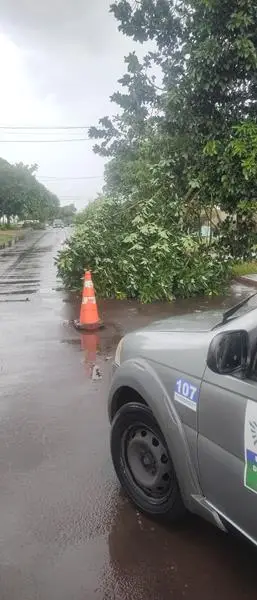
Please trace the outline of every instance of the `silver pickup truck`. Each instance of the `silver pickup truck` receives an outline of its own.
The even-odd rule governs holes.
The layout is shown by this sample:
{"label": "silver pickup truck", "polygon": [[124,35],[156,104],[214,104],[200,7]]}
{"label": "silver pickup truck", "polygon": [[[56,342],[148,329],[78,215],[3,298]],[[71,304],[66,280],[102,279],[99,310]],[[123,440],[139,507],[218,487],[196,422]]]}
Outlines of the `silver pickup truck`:
{"label": "silver pickup truck", "polygon": [[254,294],[223,314],[219,312],[194,313],[183,317],[175,317],[155,323],[122,339],[117,348],[114,366],[114,374],[108,400],[111,428],[111,450],[114,467],[121,484],[137,507],[149,515],[175,521],[182,516],[186,510],[199,514],[224,530],[231,524],[257,545],[257,298]]}

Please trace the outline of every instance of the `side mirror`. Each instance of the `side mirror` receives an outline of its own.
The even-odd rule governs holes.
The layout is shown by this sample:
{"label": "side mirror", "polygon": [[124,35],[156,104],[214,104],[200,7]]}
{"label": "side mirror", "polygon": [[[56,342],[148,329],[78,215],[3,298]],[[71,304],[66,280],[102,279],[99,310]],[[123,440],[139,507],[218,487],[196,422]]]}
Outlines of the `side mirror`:
{"label": "side mirror", "polygon": [[214,337],[210,345],[207,358],[207,364],[210,369],[216,373],[223,374],[231,374],[237,371],[246,372],[248,365],[249,342],[247,332],[243,330],[239,330],[237,331],[228,331],[220,333]]}

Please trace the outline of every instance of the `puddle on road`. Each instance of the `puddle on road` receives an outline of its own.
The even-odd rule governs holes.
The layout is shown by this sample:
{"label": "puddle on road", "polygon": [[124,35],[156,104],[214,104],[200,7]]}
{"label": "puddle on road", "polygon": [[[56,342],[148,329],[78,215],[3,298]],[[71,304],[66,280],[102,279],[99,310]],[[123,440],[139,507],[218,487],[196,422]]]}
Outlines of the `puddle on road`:
{"label": "puddle on road", "polygon": [[15,256],[16,254],[18,257],[19,253],[18,251],[14,252],[16,251],[7,251],[5,252],[1,252],[0,258],[0,262],[5,262],[1,260],[2,258],[11,257]]}
{"label": "puddle on road", "polygon": [[61,338],[60,343],[72,346],[83,354],[83,361],[88,377],[92,380],[95,366],[103,365],[105,361],[110,360],[114,355],[117,346],[121,338],[127,333],[146,326],[155,321],[166,318],[191,313],[199,314],[208,310],[225,310],[251,294],[249,287],[236,284],[231,286],[228,294],[224,296],[193,298],[182,300],[176,300],[170,303],[158,302],[151,304],[140,304],[136,301],[98,300],[99,313],[104,323],[104,328],[94,333],[80,333],[75,330],[72,324],[74,320],[78,318],[80,309],[80,296],[68,292],[63,301],[67,304],[65,309],[67,320],[62,323],[67,329],[67,334]]}
{"label": "puddle on road", "polygon": [[79,337],[75,339],[66,339],[60,340],[60,343],[63,344],[67,344],[73,346],[73,345],[76,346],[81,346],[81,341]]}
{"label": "puddle on road", "polygon": [[11,276],[7,278],[9,279],[1,280],[0,281],[0,285],[17,285],[34,284],[38,284],[40,283],[40,279],[30,279],[32,278],[27,279],[17,278],[17,276]]}
{"label": "puddle on road", "polygon": [[[27,241],[22,244],[18,244],[0,253],[0,267],[2,274],[0,281],[0,301],[5,303],[14,302],[28,302],[33,295],[38,294],[53,296],[60,288],[61,283],[56,276],[54,264],[54,251],[57,240],[51,236],[42,241],[46,232],[39,235],[31,233]],[[47,300],[44,298],[43,303]]]}
{"label": "puddle on road", "polygon": [[28,298],[17,298],[13,299],[8,298],[4,299],[0,299],[0,303],[5,303],[22,302],[30,302],[30,299]]}
{"label": "puddle on road", "polygon": [[23,294],[26,295],[30,295],[36,293],[37,289],[18,289],[20,290],[16,290],[0,291],[0,296],[6,296],[19,295]]}

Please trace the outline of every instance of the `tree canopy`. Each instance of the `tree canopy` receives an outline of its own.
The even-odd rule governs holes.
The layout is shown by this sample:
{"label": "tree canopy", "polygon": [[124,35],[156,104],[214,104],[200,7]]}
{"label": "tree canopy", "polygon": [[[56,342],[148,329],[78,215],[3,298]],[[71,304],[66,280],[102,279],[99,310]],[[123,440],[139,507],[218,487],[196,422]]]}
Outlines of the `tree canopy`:
{"label": "tree canopy", "polygon": [[[181,215],[191,202],[191,214],[217,206],[231,215],[241,211],[241,202],[249,201],[254,209],[257,192],[256,165],[257,107],[257,7],[255,0],[140,0],[136,1],[118,0],[111,5],[111,11],[118,21],[120,30],[138,42],[152,41],[155,45],[155,51],[149,52],[140,63],[134,52],[126,58],[127,72],[119,81],[121,88],[111,99],[119,106],[119,113],[112,119],[105,117],[100,120],[99,127],[92,127],[89,134],[98,141],[94,148],[97,153],[111,158],[106,170],[106,192],[125,198],[137,195],[143,200],[146,191],[145,183],[149,182],[149,168],[159,172],[158,212],[162,205],[179,198]],[[146,189],[152,197],[152,189],[150,184]],[[168,183],[164,191],[164,182]]]}
{"label": "tree canopy", "polygon": [[[257,5],[255,0],[116,0],[111,6],[111,11],[116,19],[120,30],[135,41],[152,43],[153,47],[141,61],[133,52],[125,60],[127,71],[119,81],[119,88],[110,99],[117,105],[117,114],[111,118],[105,116],[88,133],[96,142],[94,148],[95,152],[109,159],[106,167],[104,192],[107,199],[115,201],[117,210],[125,211],[129,217],[133,236],[133,226],[141,224],[136,236],[129,238],[128,254],[141,246],[141,260],[147,259],[147,245],[140,242],[150,227],[158,227],[179,244],[179,240],[189,235],[199,235],[203,218],[212,223],[220,246],[224,244],[224,251],[239,257],[251,252],[255,224],[257,189]],[[224,224],[211,217],[222,210],[227,216]],[[113,244],[117,234],[112,230]],[[163,267],[160,259],[159,278]]]}
{"label": "tree canopy", "polygon": [[9,223],[11,217],[17,217],[23,220],[36,220],[43,222],[53,219],[58,214],[60,202],[57,196],[52,193],[36,179],[37,167],[35,164],[30,166],[20,163],[12,165],[3,159],[0,159],[0,217],[6,217]]}
{"label": "tree canopy", "polygon": [[58,215],[60,219],[62,219],[66,226],[67,225],[71,225],[74,221],[77,210],[74,204],[70,203],[71,204],[65,205],[60,207]]}

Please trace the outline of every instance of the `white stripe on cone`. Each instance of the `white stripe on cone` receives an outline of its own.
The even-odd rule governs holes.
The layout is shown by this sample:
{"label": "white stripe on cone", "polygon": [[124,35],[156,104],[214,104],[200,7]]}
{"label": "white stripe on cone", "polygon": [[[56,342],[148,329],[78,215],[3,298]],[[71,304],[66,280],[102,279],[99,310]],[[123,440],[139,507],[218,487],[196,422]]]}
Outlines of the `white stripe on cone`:
{"label": "white stripe on cone", "polygon": [[95,297],[83,297],[82,304],[88,304],[86,303],[96,304],[96,300]]}

